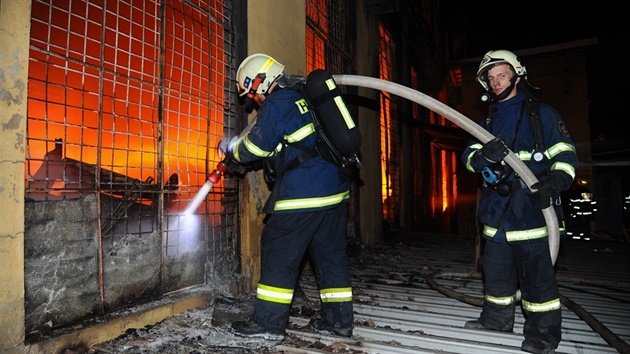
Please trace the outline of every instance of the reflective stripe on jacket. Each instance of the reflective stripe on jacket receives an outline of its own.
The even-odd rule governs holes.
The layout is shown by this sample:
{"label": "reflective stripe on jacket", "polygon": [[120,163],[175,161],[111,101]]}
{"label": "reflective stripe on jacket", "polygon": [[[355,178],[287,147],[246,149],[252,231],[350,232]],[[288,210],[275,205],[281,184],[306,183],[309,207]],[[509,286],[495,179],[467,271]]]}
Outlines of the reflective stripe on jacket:
{"label": "reflective stripe on jacket", "polygon": [[[490,106],[491,134],[502,139],[510,149],[529,169],[539,181],[546,181],[548,171],[555,171],[566,174],[573,180],[579,162],[574,143],[568,132],[560,114],[553,107],[540,102],[540,117],[542,125],[545,161],[537,162],[533,160],[535,149],[535,135],[527,117],[524,94],[520,91],[515,97],[503,102],[493,102]],[[541,210],[533,207],[527,194],[528,190],[526,186],[520,187],[514,182],[517,178],[516,173],[511,173],[507,179],[512,191],[504,197],[493,188],[483,188],[479,206],[479,221],[484,225],[483,236],[489,239],[495,238],[495,234],[505,237],[509,241],[523,241],[547,237],[546,221]],[[460,158],[470,172],[480,173],[484,166],[476,166],[473,157],[483,146],[478,140],[472,139]],[[485,127],[485,119],[478,123]],[[497,233],[500,229],[505,232]]]}
{"label": "reflective stripe on jacket", "polygon": [[[316,135],[310,114],[304,99],[299,91],[292,89],[283,89],[274,92],[267,97],[258,111],[255,123],[247,134],[237,140],[234,150],[234,157],[238,162],[246,163],[277,155],[285,142],[299,142],[310,148],[314,148]],[[303,151],[288,144],[284,152],[284,162],[275,157],[276,168],[285,170],[279,186],[278,197],[274,207],[274,212],[284,213],[291,212],[313,211],[331,208],[349,199],[349,178],[337,165],[318,156],[309,159],[295,168],[286,170],[286,166]]]}

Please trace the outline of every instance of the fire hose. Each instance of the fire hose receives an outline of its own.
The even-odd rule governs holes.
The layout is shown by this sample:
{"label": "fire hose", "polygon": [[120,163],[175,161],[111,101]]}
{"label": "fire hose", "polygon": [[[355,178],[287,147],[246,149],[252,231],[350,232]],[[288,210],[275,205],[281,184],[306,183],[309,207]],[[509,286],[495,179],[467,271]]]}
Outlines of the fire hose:
{"label": "fire hose", "polygon": [[[484,144],[493,139],[493,135],[465,116],[448,106],[420,92],[405,86],[388,81],[369,77],[353,75],[333,75],[335,81],[340,85],[344,85],[370,88],[391,93],[419,104],[444,117],[464,129]],[[583,320],[609,344],[621,353],[630,353],[630,346],[608,329],[595,318],[578,305],[560,294],[562,304],[571,310]],[[482,306],[483,299],[466,296],[441,286],[435,282],[434,278],[441,276],[457,277],[461,278],[474,277],[481,279],[481,274],[477,273],[465,274],[456,274],[438,272],[427,276],[427,282],[431,287],[444,295],[475,306]],[[547,225],[549,244],[552,262],[555,266],[559,250],[559,230],[557,217],[554,208],[550,206],[542,210]],[[526,165],[521,162],[511,150],[503,160],[522,178],[530,190],[532,185],[538,182],[536,178]],[[520,300],[520,289],[517,293],[517,300]]]}

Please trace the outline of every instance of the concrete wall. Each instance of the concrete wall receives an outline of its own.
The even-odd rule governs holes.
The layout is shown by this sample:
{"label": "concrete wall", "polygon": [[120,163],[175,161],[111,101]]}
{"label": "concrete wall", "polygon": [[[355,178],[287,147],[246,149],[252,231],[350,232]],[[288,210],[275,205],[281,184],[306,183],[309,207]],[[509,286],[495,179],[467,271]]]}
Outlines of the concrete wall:
{"label": "concrete wall", "polygon": [[27,91],[30,27],[30,0],[0,0],[0,172],[0,213],[2,219],[0,229],[0,353],[22,353],[20,347],[24,339],[24,264],[24,186]]}
{"label": "concrete wall", "polygon": [[41,327],[48,328],[61,323],[71,323],[79,320],[87,314],[96,315],[99,309],[100,297],[98,278],[98,224],[96,196],[92,194],[87,197],[62,201],[36,202],[32,201],[25,203],[25,239],[24,256],[26,327],[27,333],[33,333]]}
{"label": "concrete wall", "polygon": [[[358,114],[358,122],[362,135],[362,147],[361,152],[364,166],[360,169],[361,186],[359,191],[360,229],[358,233],[362,242],[369,245],[381,241],[383,228],[382,223],[381,188],[380,139],[380,113],[360,106]],[[378,57],[379,39],[378,30],[378,21],[376,15],[368,10],[364,1],[357,1],[356,16],[357,26],[356,60],[356,75],[378,78],[379,74]],[[359,88],[358,95],[378,102],[380,92],[372,89],[364,88]]]}
{"label": "concrete wall", "polygon": [[[274,0],[264,1],[248,0],[248,11],[247,29],[248,43],[247,54],[262,53],[269,55],[287,67],[285,71],[291,74],[304,75],[306,66],[305,47],[305,1],[285,0]],[[241,202],[242,206],[241,233],[241,255],[242,273],[251,275],[250,284],[251,288],[255,288],[260,276],[260,240],[265,214],[262,213],[262,208],[269,194],[269,190],[263,178],[262,171],[248,173],[246,177],[241,184]],[[247,118],[250,122],[255,116],[255,111]]]}

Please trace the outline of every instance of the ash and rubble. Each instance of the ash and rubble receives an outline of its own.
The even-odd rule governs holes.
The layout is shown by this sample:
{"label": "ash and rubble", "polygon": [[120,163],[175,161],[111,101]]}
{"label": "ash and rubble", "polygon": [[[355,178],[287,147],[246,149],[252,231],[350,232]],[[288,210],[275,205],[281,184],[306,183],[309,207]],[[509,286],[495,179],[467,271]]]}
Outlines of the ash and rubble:
{"label": "ash and rubble", "polygon": [[113,340],[94,346],[90,352],[99,354],[110,353],[163,353],[167,354],[200,353],[272,353],[271,349],[276,343],[260,339],[251,339],[237,336],[229,330],[231,322],[236,320],[245,319],[251,314],[253,302],[253,294],[243,294],[231,298],[224,296],[217,297],[209,307],[193,310],[170,317],[159,323],[141,328],[127,330],[125,334]]}
{"label": "ash and rubble", "polygon": [[[113,340],[96,345],[88,352],[98,354],[124,353],[143,354],[147,353],[178,354],[186,353],[195,354],[224,353],[233,354],[260,354],[283,353],[273,349],[279,342],[256,338],[249,338],[238,336],[230,330],[231,322],[248,319],[252,312],[255,291],[245,294],[240,294],[233,297],[222,295],[215,299],[211,305],[205,308],[197,309],[173,316],[153,325],[127,330],[126,333]],[[291,311],[291,316],[310,318],[319,316],[319,300],[309,298],[298,287]],[[329,345],[319,342],[307,342],[287,334],[282,342],[283,346],[300,347],[308,347],[313,349],[334,352],[352,353],[354,351],[342,351],[335,349],[336,345]],[[305,326],[299,326],[294,323],[290,322],[288,328],[297,331],[311,331]]]}
{"label": "ash and rubble", "polygon": [[[173,316],[153,325],[130,329],[118,338],[93,346],[88,353],[100,354],[123,353],[143,354],[147,353],[178,354],[186,353],[195,354],[223,353],[230,354],[261,354],[284,353],[273,349],[279,342],[256,338],[249,338],[236,335],[230,328],[233,321],[246,320],[252,315],[255,290],[247,293],[234,295],[219,294],[208,307],[194,310]],[[320,306],[319,298],[313,296],[309,297],[302,289],[301,282],[315,282],[312,271],[307,267],[301,271],[302,276],[295,293],[290,315],[309,319],[319,316]],[[305,347],[330,352],[356,353],[356,351],[343,350],[335,344],[329,345],[317,341],[308,342],[287,334],[281,344],[292,347]],[[357,267],[359,260],[359,256],[365,249],[358,240],[351,238],[348,249],[351,263]],[[300,326],[290,321],[287,329],[298,331],[311,331],[305,326]],[[316,287],[316,283],[310,285]]]}

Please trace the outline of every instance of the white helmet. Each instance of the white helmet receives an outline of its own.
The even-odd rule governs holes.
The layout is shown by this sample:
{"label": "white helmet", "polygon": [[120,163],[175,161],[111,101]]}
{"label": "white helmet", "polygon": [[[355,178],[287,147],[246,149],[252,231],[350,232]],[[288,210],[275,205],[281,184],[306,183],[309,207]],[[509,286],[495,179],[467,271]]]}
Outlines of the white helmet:
{"label": "white helmet", "polygon": [[485,54],[479,66],[477,73],[477,81],[483,86],[486,91],[491,91],[484,75],[488,70],[497,64],[505,63],[511,65],[518,76],[526,77],[527,73],[526,68],[521,63],[517,56],[509,50],[497,50],[493,51],[491,50]]}
{"label": "white helmet", "polygon": [[239,91],[239,96],[244,96],[248,94],[265,94],[276,79],[284,72],[285,66],[281,64],[266,54],[257,53],[249,56],[243,60],[239,67],[236,75]]}

